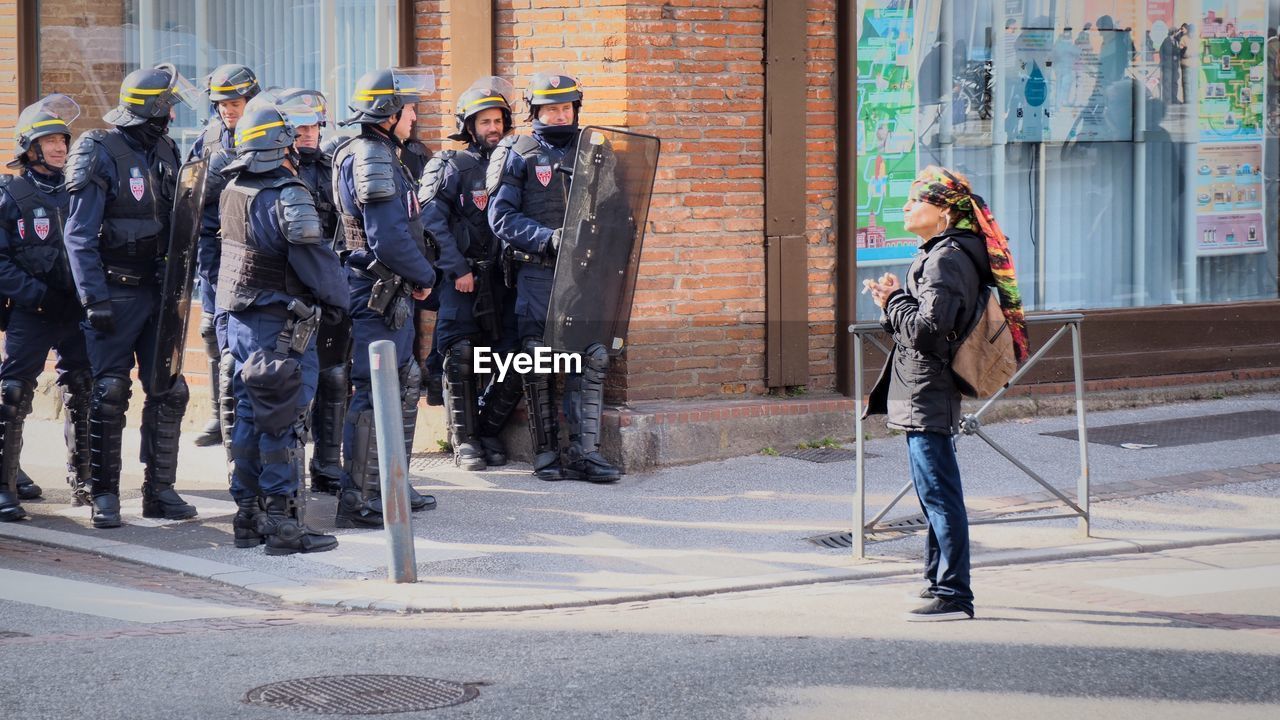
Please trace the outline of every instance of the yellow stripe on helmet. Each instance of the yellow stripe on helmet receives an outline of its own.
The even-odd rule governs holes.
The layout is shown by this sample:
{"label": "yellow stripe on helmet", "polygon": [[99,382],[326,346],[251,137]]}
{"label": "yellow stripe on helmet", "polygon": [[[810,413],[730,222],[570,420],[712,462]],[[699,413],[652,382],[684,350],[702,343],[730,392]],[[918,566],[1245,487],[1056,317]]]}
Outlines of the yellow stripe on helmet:
{"label": "yellow stripe on helmet", "polygon": [[36,122],[19,130],[19,134],[24,134],[36,128],[53,125],[60,125],[65,126],[68,124],[64,121],[59,119],[53,119]]}
{"label": "yellow stripe on helmet", "polygon": [[210,90],[220,92],[231,91],[241,89],[249,86],[253,84],[253,81],[248,81],[237,84],[225,86],[210,86]]}
{"label": "yellow stripe on helmet", "polygon": [[123,102],[136,105],[144,105],[146,101],[142,99],[135,98],[124,96],[122,95],[120,99]]}
{"label": "yellow stripe on helmet", "polygon": [[470,102],[465,105],[465,107],[470,107],[477,104],[485,102],[497,101],[506,102],[505,98],[501,96],[491,96],[478,99]]}
{"label": "yellow stripe on helmet", "polygon": [[572,92],[579,90],[576,84],[566,88],[546,90],[535,90],[534,94],[539,96],[554,95]]}
{"label": "yellow stripe on helmet", "polygon": [[126,92],[139,95],[159,95],[169,90],[169,88],[151,89],[147,89],[130,87],[123,90]]}
{"label": "yellow stripe on helmet", "polygon": [[247,128],[237,131],[236,145],[238,145],[249,140],[255,139],[266,135],[266,130],[277,127],[283,127],[286,123],[282,120]]}

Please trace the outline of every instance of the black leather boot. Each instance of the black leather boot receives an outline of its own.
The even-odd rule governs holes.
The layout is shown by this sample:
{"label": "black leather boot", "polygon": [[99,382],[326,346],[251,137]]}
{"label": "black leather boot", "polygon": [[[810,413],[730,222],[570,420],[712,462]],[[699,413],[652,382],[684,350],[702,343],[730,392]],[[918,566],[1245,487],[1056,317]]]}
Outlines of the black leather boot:
{"label": "black leather boot", "polygon": [[35,388],[22,380],[10,379],[0,383],[0,521],[14,521],[24,519],[27,514],[20,504],[22,498],[19,487],[19,462],[23,444],[23,433],[26,416],[30,413]]}
{"label": "black leather boot", "polygon": [[583,373],[566,379],[566,414],[570,443],[565,453],[566,473],[574,479],[597,483],[610,483],[619,479],[622,473],[599,453],[599,442],[603,404],[603,387],[608,365],[607,351],[601,344],[592,344],[583,354]]}
{"label": "black leather boot", "polygon": [[463,470],[474,471],[484,470],[487,466],[482,447],[476,438],[477,412],[477,400],[473,363],[474,348],[470,340],[463,339],[450,346],[444,354],[444,399],[455,465]]}
{"label": "black leather boot", "polygon": [[118,494],[118,489],[95,487],[92,499],[92,511],[91,518],[92,526],[97,529],[116,528],[121,526],[122,522],[120,512],[120,506]]}
{"label": "black leather boot", "polygon": [[17,489],[19,497],[23,500],[34,500],[42,498],[42,488],[35,483],[25,471],[20,468],[18,468]]}
{"label": "black leather boot", "polygon": [[197,447],[208,447],[223,443],[221,423],[219,418],[220,408],[220,369],[221,357],[217,344],[214,316],[206,314],[201,319],[200,334],[205,344],[209,362],[209,370],[212,416],[194,442]]}
{"label": "black leather boot", "polygon": [[307,527],[298,517],[297,507],[289,496],[273,495],[265,498],[265,512],[261,515],[259,529],[265,539],[265,554],[275,556],[329,551],[337,547],[338,542],[335,536],[320,533]]}
{"label": "black leather boot", "polygon": [[479,409],[476,432],[487,465],[493,467],[505,466],[508,461],[507,447],[500,437],[502,431],[523,395],[523,377],[510,372],[501,382],[495,380],[490,383],[478,401]]}
{"label": "black leather boot", "polygon": [[173,387],[162,395],[148,397],[144,405],[142,420],[142,459],[145,464],[142,509],[144,518],[183,520],[196,517],[197,509],[183,500],[174,489],[177,472],[180,426],[189,396],[185,381],[180,376]]}
{"label": "black leather boot", "polygon": [[91,498],[91,519],[93,528],[115,528],[121,525],[119,498],[119,478],[121,466],[121,448],[125,417],[131,393],[131,385],[128,377],[105,376],[95,380],[89,415],[90,430]]}
{"label": "black leather boot", "polygon": [[259,530],[259,515],[262,509],[258,497],[251,498],[239,498],[235,499],[238,509],[233,519],[234,543],[237,548],[251,548],[256,547],[264,542],[263,536]]}
{"label": "black leather boot", "polygon": [[346,448],[349,456],[347,469],[351,485],[346,485],[339,491],[335,522],[337,528],[375,528],[383,526],[379,479],[377,464],[377,451],[372,409],[360,411],[354,420],[354,432],[352,438],[352,447]]}
{"label": "black leather boot", "polygon": [[342,436],[349,393],[349,376],[345,363],[328,368],[322,369],[319,374],[312,418],[312,425],[314,436],[314,453],[309,466],[310,487],[313,492],[320,492],[337,495],[341,474],[341,456]]}

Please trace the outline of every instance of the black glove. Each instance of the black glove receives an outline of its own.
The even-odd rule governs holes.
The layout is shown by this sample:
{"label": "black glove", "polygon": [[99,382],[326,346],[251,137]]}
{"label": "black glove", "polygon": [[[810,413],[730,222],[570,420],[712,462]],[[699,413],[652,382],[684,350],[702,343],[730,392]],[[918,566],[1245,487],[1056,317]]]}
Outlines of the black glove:
{"label": "black glove", "polygon": [[100,301],[91,305],[86,308],[86,313],[88,321],[93,329],[103,333],[112,333],[115,329],[115,323],[114,316],[110,301]]}
{"label": "black glove", "polygon": [[390,330],[396,331],[402,328],[412,315],[413,304],[410,297],[402,294],[395,298],[383,318],[386,325]]}
{"label": "black glove", "polygon": [[321,324],[328,326],[338,326],[344,323],[348,315],[347,309],[339,306],[329,306],[327,305],[322,307],[321,314]]}
{"label": "black glove", "polygon": [[552,235],[548,243],[548,247],[553,255],[558,254],[561,242],[562,230],[558,228],[554,230]]}

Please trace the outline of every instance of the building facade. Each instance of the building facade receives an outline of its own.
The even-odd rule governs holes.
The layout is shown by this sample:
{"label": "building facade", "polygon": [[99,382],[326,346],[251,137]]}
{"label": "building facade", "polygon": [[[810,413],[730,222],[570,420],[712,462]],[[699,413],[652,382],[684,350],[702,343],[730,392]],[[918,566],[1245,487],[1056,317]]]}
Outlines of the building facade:
{"label": "building facade", "polygon": [[[28,0],[0,4],[0,75],[0,120],[11,124],[22,104],[48,92],[67,92],[82,102],[85,130],[114,102],[119,80],[132,66],[167,60],[197,79],[221,62],[245,62],[269,85],[318,87],[340,112],[355,77],[378,64],[420,65],[434,70],[438,89],[420,105],[419,135],[434,151],[448,147],[455,94],[482,74],[510,76],[517,88],[536,70],[558,66],[579,77],[587,92],[582,122],[621,126],[663,138],[626,355],[610,374],[611,426],[623,443],[647,444],[658,463],[755,450],[778,439],[848,435],[853,391],[852,323],[874,319],[874,310],[857,291],[861,278],[904,269],[915,247],[901,236],[900,211],[908,181],[924,164],[944,164],[966,172],[1007,229],[1029,311],[1085,310],[1085,375],[1099,387],[1280,375],[1277,282],[1276,41],[1267,34],[1280,18],[1280,0],[298,0],[266,3],[186,0]],[[1072,375],[1063,350],[1038,367],[1032,379],[1053,388]],[[198,131],[198,113],[183,113],[177,124],[186,142]],[[868,374],[878,368],[879,355],[867,357]],[[1185,21],[1189,31],[1165,43]]]}

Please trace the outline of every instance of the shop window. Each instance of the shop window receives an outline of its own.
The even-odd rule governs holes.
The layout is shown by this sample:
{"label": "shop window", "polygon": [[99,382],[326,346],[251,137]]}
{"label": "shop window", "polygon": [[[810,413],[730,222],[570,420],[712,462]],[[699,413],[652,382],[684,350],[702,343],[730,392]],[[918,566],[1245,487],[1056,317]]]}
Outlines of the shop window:
{"label": "shop window", "polygon": [[[1011,241],[1025,304],[1032,310],[1110,308],[1277,298],[1278,131],[1280,126],[1279,0],[858,0],[857,160],[859,280],[890,271],[903,275],[917,242],[901,228],[901,208],[916,170],[932,163],[960,169],[988,201]],[[866,296],[859,298],[858,316],[867,320],[878,313]]]}
{"label": "shop window", "polygon": [[[39,4],[39,93],[65,92],[76,99],[84,110],[78,129],[104,125],[100,117],[116,103],[120,81],[131,69],[169,61],[200,87],[211,70],[218,65],[233,62],[246,64],[255,70],[264,87],[304,87],[322,90],[331,102],[330,119],[342,119],[354,81],[367,70],[396,64],[398,45],[396,0],[227,0],[213,3],[200,0],[42,0]],[[202,119],[208,116],[209,109],[180,110],[170,134],[186,149],[198,135]]]}

